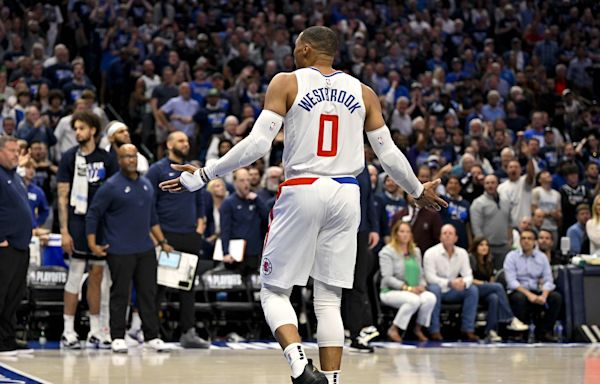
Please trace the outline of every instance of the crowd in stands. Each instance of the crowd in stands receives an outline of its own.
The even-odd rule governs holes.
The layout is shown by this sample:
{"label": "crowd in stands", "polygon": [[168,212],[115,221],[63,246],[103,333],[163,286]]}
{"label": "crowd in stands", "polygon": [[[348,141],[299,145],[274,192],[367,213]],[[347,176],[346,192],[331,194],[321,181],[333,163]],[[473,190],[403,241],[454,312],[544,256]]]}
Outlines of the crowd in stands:
{"label": "crowd in stands", "polygon": [[[391,339],[400,340],[412,313],[421,307],[415,335],[425,338],[419,327],[430,327],[430,337],[439,338],[439,304],[443,301],[464,301],[462,329],[469,339],[475,339],[473,324],[478,298],[497,309],[488,331],[496,332],[498,320],[520,330],[530,321],[529,312],[549,305],[550,318],[556,321],[561,300],[554,291],[549,265],[566,263],[570,255],[600,252],[600,3],[595,1],[427,0],[392,1],[320,0],[296,1],[222,1],[72,0],[58,4],[27,1],[3,3],[0,10],[0,134],[18,137],[24,156],[21,164],[37,228],[58,232],[56,175],[62,155],[77,144],[71,118],[73,112],[92,111],[102,121],[97,147],[115,152],[122,144],[133,143],[151,164],[167,156],[167,140],[173,132],[184,132],[190,145],[185,160],[202,165],[220,158],[249,133],[262,108],[266,87],[276,73],[294,71],[293,46],[300,32],[310,25],[326,25],[339,32],[340,50],[333,67],[352,74],[377,92],[394,141],[405,154],[422,183],[441,176],[440,192],[450,205],[439,213],[416,209],[410,198],[385,174],[367,143],[365,151],[381,241],[371,252],[382,260],[382,302],[402,308],[389,332]],[[252,262],[243,268],[257,268],[268,219],[267,210],[273,206],[279,184],[284,180],[282,163],[284,129],[277,137],[269,154],[245,171],[210,182],[204,194],[204,221],[198,226],[204,237],[205,258],[211,258],[215,241],[222,236],[225,256],[228,239],[246,238]],[[418,291],[421,301],[395,297],[390,290]],[[506,287],[487,287],[501,268],[506,272]],[[107,129],[109,120],[121,120],[128,128],[123,135]],[[534,256],[539,268],[529,269],[531,276],[523,276],[521,267],[528,263],[526,256]],[[541,338],[550,340],[552,323],[546,323],[539,329]],[[569,255],[559,252],[561,236],[570,238]],[[406,277],[394,280],[395,264],[401,264]],[[393,262],[393,258],[415,258],[418,263]],[[244,218],[233,206],[247,204]],[[441,268],[451,255],[451,268]]]}

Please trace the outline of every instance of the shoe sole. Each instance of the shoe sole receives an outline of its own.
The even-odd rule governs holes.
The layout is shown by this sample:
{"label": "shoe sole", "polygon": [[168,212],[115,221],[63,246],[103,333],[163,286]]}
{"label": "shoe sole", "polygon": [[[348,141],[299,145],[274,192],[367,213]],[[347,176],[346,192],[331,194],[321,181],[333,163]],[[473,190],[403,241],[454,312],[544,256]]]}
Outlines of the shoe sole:
{"label": "shoe sole", "polygon": [[3,357],[13,356],[17,356],[18,353],[15,351],[3,351],[5,352],[0,352],[0,356]]}
{"label": "shoe sole", "polygon": [[360,353],[374,353],[374,350],[369,350],[361,349],[357,348],[349,347],[349,351],[351,352]]}

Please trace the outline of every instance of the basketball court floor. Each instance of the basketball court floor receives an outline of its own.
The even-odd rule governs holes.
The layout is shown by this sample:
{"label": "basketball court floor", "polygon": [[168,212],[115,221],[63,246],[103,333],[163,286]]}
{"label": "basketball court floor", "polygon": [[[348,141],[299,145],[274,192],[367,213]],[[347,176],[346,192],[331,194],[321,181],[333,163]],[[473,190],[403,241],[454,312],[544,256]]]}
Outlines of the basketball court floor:
{"label": "basketball court floor", "polygon": [[[552,345],[548,344],[502,344],[498,345],[449,343],[422,345],[400,345],[393,343],[374,343],[377,347],[374,354],[344,353],[342,383],[357,383],[403,383],[418,384],[441,383],[479,383],[592,384],[600,383],[600,348],[583,344]],[[133,347],[127,355],[98,350],[64,351],[57,349],[36,349],[33,354],[0,358],[0,383],[97,383],[206,383],[268,383],[279,384],[290,383],[288,366],[275,343],[215,343],[210,350],[182,350],[177,347],[170,353],[157,353]],[[318,360],[318,353],[315,343],[305,343],[309,357]]]}

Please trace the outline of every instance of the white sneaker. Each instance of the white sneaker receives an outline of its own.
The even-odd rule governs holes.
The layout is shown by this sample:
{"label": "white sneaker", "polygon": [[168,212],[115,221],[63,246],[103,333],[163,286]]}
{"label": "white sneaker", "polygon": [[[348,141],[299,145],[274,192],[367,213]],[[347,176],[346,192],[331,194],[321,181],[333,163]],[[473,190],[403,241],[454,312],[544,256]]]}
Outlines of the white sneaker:
{"label": "white sneaker", "polygon": [[64,332],[61,337],[60,344],[61,348],[68,349],[78,350],[81,349],[81,346],[78,334],[74,332]]}
{"label": "white sneaker", "polygon": [[157,352],[170,352],[172,349],[172,347],[166,344],[160,339],[156,338],[144,343],[144,348],[153,350]]}
{"label": "white sneaker", "polygon": [[112,345],[112,341],[110,336],[102,333],[94,334],[90,332],[88,335],[86,342],[86,348],[99,349],[110,349]]}
{"label": "white sneaker", "polygon": [[366,327],[361,330],[357,339],[360,343],[367,345],[373,339],[380,335],[376,327],[372,326],[367,326],[369,327]]}
{"label": "white sneaker", "polygon": [[521,332],[522,331],[527,331],[529,328],[529,326],[520,321],[517,317],[513,317],[512,321],[511,322],[507,327],[508,330]]}
{"label": "white sneaker", "polygon": [[112,351],[116,353],[127,353],[128,351],[128,347],[124,339],[116,339],[112,341],[111,346]]}
{"label": "white sneaker", "polygon": [[498,342],[502,342],[502,338],[499,336],[495,330],[490,330],[488,333],[488,339],[489,341],[494,343]]}

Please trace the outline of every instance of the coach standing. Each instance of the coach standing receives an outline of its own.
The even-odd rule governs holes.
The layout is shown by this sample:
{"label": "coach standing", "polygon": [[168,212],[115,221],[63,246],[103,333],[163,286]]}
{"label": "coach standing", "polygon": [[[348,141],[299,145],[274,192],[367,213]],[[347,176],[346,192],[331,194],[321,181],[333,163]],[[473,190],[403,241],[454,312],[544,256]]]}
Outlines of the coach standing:
{"label": "coach standing", "polygon": [[[205,227],[203,196],[199,190],[193,193],[175,194],[159,190],[155,195],[154,206],[158,217],[158,221],[168,243],[178,251],[198,255],[203,245],[202,235]],[[187,135],[181,131],[171,132],[167,139],[168,156],[153,164],[146,175],[154,188],[158,188],[158,184],[179,175],[182,172],[173,170],[170,164],[182,164],[189,153],[190,147]],[[180,343],[183,348],[208,348],[210,344],[196,335],[194,302],[195,298],[195,289],[189,291],[179,290],[180,306],[180,326],[181,334]],[[164,295],[165,287],[159,286],[159,299]]]}
{"label": "coach standing", "polygon": [[19,146],[16,138],[1,135],[0,140],[0,356],[16,354],[17,347],[13,324],[13,320],[26,288],[26,277],[29,264],[29,244],[31,237],[33,225],[28,201],[26,188],[22,180],[16,173],[16,169],[19,159]]}
{"label": "coach standing", "polygon": [[[130,287],[132,278],[136,289],[142,325],[147,347],[157,351],[165,351],[169,348],[158,338],[159,322],[155,301],[157,286],[157,260],[150,232],[165,251],[172,251],[159,227],[154,205],[154,189],[149,181],[137,173],[137,149],[132,144],[125,144],[118,149],[120,171],[113,176],[98,190],[86,217],[86,230],[88,245],[95,256],[107,258],[112,280],[110,299],[110,324],[113,352],[125,353],[128,349],[124,339],[126,327],[126,312],[130,296]],[[96,231],[102,222],[106,244],[101,246],[96,243]]]}

